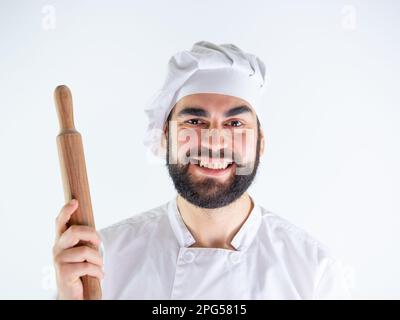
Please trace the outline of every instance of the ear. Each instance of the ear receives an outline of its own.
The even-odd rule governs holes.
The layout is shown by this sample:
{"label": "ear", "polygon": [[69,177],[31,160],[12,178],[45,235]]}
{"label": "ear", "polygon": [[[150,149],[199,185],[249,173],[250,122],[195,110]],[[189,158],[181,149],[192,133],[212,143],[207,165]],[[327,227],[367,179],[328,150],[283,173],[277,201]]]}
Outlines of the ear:
{"label": "ear", "polygon": [[261,127],[260,132],[260,156],[263,156],[265,151],[265,137],[263,129]]}
{"label": "ear", "polygon": [[166,120],[164,124],[163,131],[161,139],[161,147],[163,151],[166,155],[167,145],[169,142],[169,122],[171,121],[173,112],[174,112],[175,106],[174,106],[169,113]]}
{"label": "ear", "polygon": [[168,124],[168,120],[167,120],[164,126],[163,131],[161,138],[161,146],[162,152],[166,154],[168,139]]}

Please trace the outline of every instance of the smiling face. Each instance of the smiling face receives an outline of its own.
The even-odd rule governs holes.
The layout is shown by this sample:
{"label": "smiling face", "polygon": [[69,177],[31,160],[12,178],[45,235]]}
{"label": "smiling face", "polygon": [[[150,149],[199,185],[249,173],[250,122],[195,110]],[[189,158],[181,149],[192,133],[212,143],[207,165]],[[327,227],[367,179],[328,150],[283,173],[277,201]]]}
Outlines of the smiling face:
{"label": "smiling face", "polygon": [[264,151],[264,138],[255,112],[247,102],[239,98],[220,94],[201,93],[186,96],[179,100],[169,115],[166,127],[167,164],[170,175],[179,194],[194,205],[204,208],[216,208],[225,206],[237,199],[246,191],[254,179],[258,167],[260,154]]}

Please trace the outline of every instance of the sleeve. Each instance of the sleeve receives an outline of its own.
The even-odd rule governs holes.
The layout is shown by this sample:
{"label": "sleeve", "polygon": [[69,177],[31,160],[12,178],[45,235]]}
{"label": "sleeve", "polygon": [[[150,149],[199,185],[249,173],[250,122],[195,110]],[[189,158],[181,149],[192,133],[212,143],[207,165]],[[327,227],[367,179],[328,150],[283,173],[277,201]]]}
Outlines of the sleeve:
{"label": "sleeve", "polygon": [[314,292],[314,299],[325,300],[346,300],[351,299],[352,278],[350,272],[350,267],[345,267],[342,262],[335,258],[331,257],[325,257],[320,260],[316,277]]}

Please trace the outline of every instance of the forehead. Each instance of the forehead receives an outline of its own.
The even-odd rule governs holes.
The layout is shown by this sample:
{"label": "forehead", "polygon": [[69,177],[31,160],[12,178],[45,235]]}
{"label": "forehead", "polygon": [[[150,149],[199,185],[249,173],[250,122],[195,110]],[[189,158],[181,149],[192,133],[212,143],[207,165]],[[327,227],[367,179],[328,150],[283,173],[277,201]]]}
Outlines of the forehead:
{"label": "forehead", "polygon": [[186,107],[197,107],[206,110],[211,114],[220,112],[224,112],[234,107],[243,106],[243,105],[247,106],[251,109],[253,114],[255,114],[255,112],[251,105],[246,101],[240,98],[232,96],[222,94],[210,93],[198,93],[196,94],[192,94],[181,98],[177,103],[174,108],[174,113],[178,112]]}

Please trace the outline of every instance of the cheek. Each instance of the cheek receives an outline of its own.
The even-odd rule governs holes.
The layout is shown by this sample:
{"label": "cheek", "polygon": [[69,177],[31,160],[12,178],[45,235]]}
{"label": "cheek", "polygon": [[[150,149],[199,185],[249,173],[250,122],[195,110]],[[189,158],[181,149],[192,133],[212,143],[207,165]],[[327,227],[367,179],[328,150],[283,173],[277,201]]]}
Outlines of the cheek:
{"label": "cheek", "polygon": [[250,131],[243,132],[239,134],[235,134],[233,144],[233,150],[235,154],[239,154],[241,158],[244,163],[252,161],[254,161],[255,156],[257,147],[257,137],[253,130],[248,130]]}
{"label": "cheek", "polygon": [[175,143],[176,143],[176,155],[177,153],[179,159],[182,159],[186,157],[186,153],[190,150],[197,151],[200,145],[200,128],[199,130],[190,128],[191,129],[183,128],[183,129],[179,129]]}

